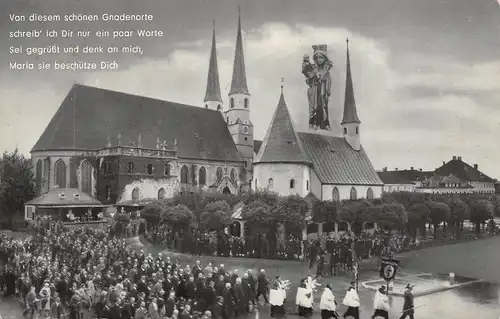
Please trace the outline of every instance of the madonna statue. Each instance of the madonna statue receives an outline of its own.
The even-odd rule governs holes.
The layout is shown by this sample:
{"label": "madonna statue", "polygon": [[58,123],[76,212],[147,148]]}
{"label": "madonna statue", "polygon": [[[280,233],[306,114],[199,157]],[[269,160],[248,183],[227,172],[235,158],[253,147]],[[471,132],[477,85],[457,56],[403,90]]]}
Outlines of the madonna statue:
{"label": "madonna statue", "polygon": [[309,104],[309,127],[314,130],[320,129],[330,131],[331,129],[329,121],[328,108],[328,103],[331,92],[331,83],[330,70],[332,66],[332,62],[328,58],[326,45],[313,45],[313,59],[314,63],[310,62],[309,54],[304,56],[302,64],[302,72],[306,78],[306,83],[309,87],[307,92]]}

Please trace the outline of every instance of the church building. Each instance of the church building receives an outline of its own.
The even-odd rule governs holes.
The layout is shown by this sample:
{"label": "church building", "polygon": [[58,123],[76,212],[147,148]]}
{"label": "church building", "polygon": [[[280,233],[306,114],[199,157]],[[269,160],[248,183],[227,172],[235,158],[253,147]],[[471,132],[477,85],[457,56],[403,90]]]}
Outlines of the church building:
{"label": "church building", "polygon": [[343,132],[341,137],[317,132],[298,132],[295,128],[282,92],[264,141],[254,140],[254,127],[250,119],[251,98],[246,76],[241,21],[239,15],[231,88],[225,104],[221,95],[217,57],[215,26],[213,33],[205,97],[201,106],[192,106],[88,86],[76,84],[72,87],[31,152],[35,172],[37,195],[44,194],[55,188],[71,188],[89,195],[105,205],[112,205],[130,201],[169,198],[178,192],[198,190],[235,194],[253,189],[268,189],[284,195],[295,194],[305,196],[311,193],[321,199],[336,200],[380,197],[383,185],[360,143],[360,122],[357,114],[348,56],[344,116],[341,122]]}
{"label": "church building", "polygon": [[286,196],[296,194],[304,197],[311,193],[319,199],[337,201],[347,199],[355,200],[362,198],[373,199],[381,196],[383,189],[383,184],[361,145],[360,138],[360,121],[357,114],[350,64],[349,49],[347,47],[346,80],[346,85],[343,117],[341,121],[342,135],[337,137],[332,131],[311,130],[304,132],[298,132],[290,115],[286,101],[282,90],[277,107],[254,163],[254,170],[253,189],[266,189]]}
{"label": "church building", "polygon": [[104,204],[115,204],[120,202],[172,197],[176,192],[199,190],[235,194],[249,189],[252,176],[252,165],[254,154],[254,145],[253,128],[250,118],[250,94],[248,89],[245,68],[241,22],[239,16],[233,72],[228,106],[224,107],[220,89],[215,32],[214,27],[209,64],[206,92],[203,107],[192,106],[93,87],[75,84],[71,89],[41,136],[30,152],[35,170],[37,195],[44,194],[54,188],[73,188],[96,198]]}

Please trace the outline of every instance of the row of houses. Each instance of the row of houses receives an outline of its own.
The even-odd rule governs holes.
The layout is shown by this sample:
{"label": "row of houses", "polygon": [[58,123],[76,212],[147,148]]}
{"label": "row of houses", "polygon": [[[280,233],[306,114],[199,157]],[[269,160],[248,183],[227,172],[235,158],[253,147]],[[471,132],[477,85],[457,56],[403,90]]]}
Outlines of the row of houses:
{"label": "row of houses", "polygon": [[384,192],[395,192],[400,191],[417,192],[439,194],[491,194],[495,193],[496,189],[500,190],[500,185],[497,180],[490,177],[480,171],[477,164],[470,165],[462,160],[462,156],[454,156],[449,162],[443,161],[442,165],[433,171],[425,171],[411,167],[408,169],[399,169],[389,170],[385,168],[381,171],[377,173],[384,184]]}

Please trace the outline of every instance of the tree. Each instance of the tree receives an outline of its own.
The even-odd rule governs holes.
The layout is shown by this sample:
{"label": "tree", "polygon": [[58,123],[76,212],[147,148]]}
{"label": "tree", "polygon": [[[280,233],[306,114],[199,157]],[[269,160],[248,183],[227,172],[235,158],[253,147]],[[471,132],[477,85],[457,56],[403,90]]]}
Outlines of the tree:
{"label": "tree", "polygon": [[490,201],[483,199],[474,199],[470,201],[469,200],[470,221],[475,224],[476,234],[480,234],[481,224],[492,218],[493,214],[494,208]]}
{"label": "tree", "polygon": [[25,157],[17,149],[13,152],[4,152],[0,160],[0,216],[8,221],[10,227],[12,225],[16,216],[20,216],[24,210],[24,204],[35,197],[35,182],[31,160]]}
{"label": "tree", "polygon": [[385,203],[380,205],[373,207],[369,209],[370,214],[369,216],[369,220],[376,222],[380,227],[389,231],[390,232],[396,229],[400,230],[403,229],[408,221],[408,217],[405,209],[402,204],[394,203],[389,204]]}
{"label": "tree", "polygon": [[278,200],[276,204],[272,209],[271,214],[275,218],[275,222],[282,222],[285,226],[288,232],[294,233],[296,234],[302,231],[305,226],[305,219],[307,214],[309,210],[309,206],[307,202],[301,197],[297,195],[289,195],[291,196],[282,197]]}
{"label": "tree", "polygon": [[417,234],[417,230],[421,230],[423,235],[425,235],[425,226],[428,220],[430,215],[430,211],[427,205],[423,203],[414,204],[409,208],[408,213],[408,222],[407,226],[411,234],[416,238]]}
{"label": "tree", "polygon": [[433,201],[428,203],[428,205],[430,212],[430,218],[432,225],[433,223],[434,231],[434,239],[437,239],[437,229],[440,223],[444,222],[450,219],[451,214],[449,206],[445,203],[441,202],[435,202]]}
{"label": "tree", "polygon": [[312,207],[312,220],[317,223],[334,223],[337,219],[337,213],[338,205],[336,202],[328,200],[324,201],[316,200],[318,201],[313,202]]}
{"label": "tree", "polygon": [[338,220],[345,222],[349,224],[354,227],[354,232],[357,234],[361,232],[361,228],[363,224],[369,220],[368,216],[370,215],[370,212],[374,205],[370,202],[365,200],[359,200],[353,201],[349,200],[345,200],[341,202],[338,212]]}
{"label": "tree", "polygon": [[230,206],[224,201],[218,201],[214,202],[211,202],[206,205],[204,210],[200,217],[200,221],[202,225],[209,229],[219,230],[224,229],[225,225],[230,225],[232,221],[232,211]]}
{"label": "tree", "polygon": [[217,243],[218,251],[220,254],[221,250],[220,244],[224,229],[226,226],[231,224],[232,220],[232,211],[230,206],[224,201],[215,201],[207,204],[203,212],[200,217],[200,223],[207,229],[215,230],[217,233]]}
{"label": "tree", "polygon": [[271,207],[267,204],[260,200],[254,200],[243,207],[242,212],[242,218],[247,221],[250,225],[255,225],[261,227],[265,225],[270,223],[272,219],[271,211]]}
{"label": "tree", "polygon": [[145,219],[148,225],[148,229],[153,230],[153,241],[156,242],[157,237],[159,229],[161,219],[161,215],[164,209],[166,202],[164,201],[157,201],[152,203],[147,204],[141,211],[141,218]]}
{"label": "tree", "polygon": [[180,205],[169,205],[165,206],[160,216],[161,220],[165,223],[175,225],[188,226],[195,216],[193,214],[186,205],[178,204]]}
{"label": "tree", "polygon": [[450,209],[451,214],[450,219],[451,224],[454,230],[456,238],[460,238],[461,230],[461,226],[464,220],[466,220],[469,216],[469,209],[467,204],[457,196],[454,196],[448,199],[448,205]]}

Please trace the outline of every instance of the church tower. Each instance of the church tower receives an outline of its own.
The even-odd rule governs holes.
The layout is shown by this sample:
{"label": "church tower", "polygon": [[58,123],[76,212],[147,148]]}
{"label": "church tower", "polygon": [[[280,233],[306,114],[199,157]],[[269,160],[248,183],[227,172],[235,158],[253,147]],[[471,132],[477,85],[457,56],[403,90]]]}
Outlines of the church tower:
{"label": "church tower", "polygon": [[217,58],[216,42],[215,29],[215,19],[213,22],[213,29],[212,46],[210,55],[209,66],[207,81],[206,92],[204,100],[204,104],[206,108],[214,110],[223,111],[223,104],[221,96],[218,67]]}
{"label": "church tower", "polygon": [[231,86],[229,94],[229,105],[225,113],[227,126],[239,151],[245,159],[246,170],[250,173],[247,177],[248,182],[252,178],[251,175],[254,150],[253,125],[250,120],[250,95],[247,84],[243,47],[241,24],[241,17],[240,8],[238,8],[238,24],[234,62]]}
{"label": "church tower", "polygon": [[360,142],[360,121],[358,117],[357,112],[354,94],[354,90],[352,80],[351,70],[350,63],[349,48],[348,44],[349,40],[347,38],[347,51],[346,74],[346,81],[345,94],[344,109],[343,118],[341,123],[343,136],[345,139],[354,150],[359,151],[361,147]]}

